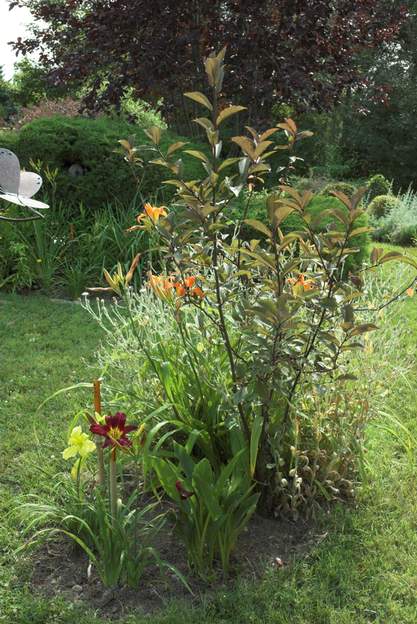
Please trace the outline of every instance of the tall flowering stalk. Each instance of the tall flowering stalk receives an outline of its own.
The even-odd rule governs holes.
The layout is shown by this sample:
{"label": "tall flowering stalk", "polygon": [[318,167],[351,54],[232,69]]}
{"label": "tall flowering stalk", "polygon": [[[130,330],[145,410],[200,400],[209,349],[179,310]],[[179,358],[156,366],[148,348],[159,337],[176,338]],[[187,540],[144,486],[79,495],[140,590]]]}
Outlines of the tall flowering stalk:
{"label": "tall flowering stalk", "polygon": [[113,522],[115,522],[117,517],[117,502],[118,498],[117,481],[117,449],[125,450],[132,446],[132,441],[126,436],[131,432],[136,430],[138,426],[132,425],[126,425],[126,416],[123,412],[118,412],[114,415],[109,415],[105,417],[104,425],[94,421],[90,426],[90,431],[94,434],[105,438],[102,449],[110,447],[109,467],[110,499],[111,511]]}
{"label": "tall flowering stalk", "polygon": [[[105,470],[104,457],[102,445],[98,442],[96,442],[97,453],[98,459],[98,482],[99,486],[103,486],[105,482]],[[95,414],[101,415],[101,380],[94,380],[93,384],[94,394],[94,408]]]}

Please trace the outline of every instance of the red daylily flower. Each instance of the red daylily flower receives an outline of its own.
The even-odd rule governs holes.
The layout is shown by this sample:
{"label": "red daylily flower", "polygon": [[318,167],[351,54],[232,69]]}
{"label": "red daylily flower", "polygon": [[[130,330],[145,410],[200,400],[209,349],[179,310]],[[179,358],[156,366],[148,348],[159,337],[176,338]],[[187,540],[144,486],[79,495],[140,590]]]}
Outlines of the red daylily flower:
{"label": "red daylily flower", "polygon": [[133,425],[126,425],[126,416],[123,412],[118,412],[114,415],[109,415],[105,417],[105,424],[102,424],[95,422],[90,425],[90,431],[96,435],[102,436],[106,439],[103,444],[103,448],[111,446],[112,448],[123,447],[129,447],[132,445],[132,441],[128,439],[127,434],[137,429],[137,426]]}
{"label": "red daylily flower", "polygon": [[186,500],[192,496],[193,496],[194,492],[187,491],[183,486],[182,482],[178,479],[175,484],[175,486],[180,496],[181,500]]}

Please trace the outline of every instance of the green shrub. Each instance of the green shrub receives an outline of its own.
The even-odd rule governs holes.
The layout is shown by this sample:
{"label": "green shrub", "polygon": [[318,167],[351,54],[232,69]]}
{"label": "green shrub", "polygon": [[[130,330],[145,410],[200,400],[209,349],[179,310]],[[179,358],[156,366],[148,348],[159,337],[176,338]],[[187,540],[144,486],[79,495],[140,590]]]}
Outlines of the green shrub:
{"label": "green shrub", "polygon": [[341,192],[350,197],[355,193],[356,187],[352,183],[344,182],[333,182],[326,185],[322,190],[321,194],[327,196],[332,196],[332,192]]}
{"label": "green shrub", "polygon": [[370,215],[374,218],[379,219],[385,216],[394,208],[398,205],[398,200],[395,196],[389,195],[381,195],[374,198],[371,202],[368,207],[368,211]]}
{"label": "green shrub", "polygon": [[[140,198],[145,201],[160,194],[162,182],[167,176],[163,169],[156,167],[146,167],[142,170],[140,184],[136,185],[129,167],[124,167],[120,155],[116,153],[119,139],[134,137],[136,146],[150,143],[142,128],[116,118],[103,117],[96,119],[76,118],[57,117],[38,119],[22,127],[20,131],[0,132],[0,145],[14,151],[18,156],[23,167],[28,167],[31,161],[40,161],[42,168],[58,169],[56,180],[56,201],[62,201],[77,213],[80,205],[84,204],[89,212],[94,212],[110,202],[119,202],[125,205],[131,202],[139,191]],[[194,159],[184,155],[185,176],[189,178],[197,177],[201,172],[201,165]],[[163,146],[170,144],[178,137],[167,131],[162,141]],[[167,201],[172,193],[169,188],[164,190],[158,201]],[[146,150],[140,153],[146,160]]]}
{"label": "green shrub", "polygon": [[[410,245],[414,245],[417,237],[417,197],[411,189],[408,192],[397,197],[388,196],[392,202],[392,206],[386,214],[379,218],[371,215],[371,222],[375,228],[373,235],[376,240],[382,241],[405,246]],[[377,201],[382,198],[376,198],[372,203]]]}
{"label": "green shrub", "polygon": [[378,196],[387,195],[390,193],[391,188],[392,184],[381,174],[377,174],[369,179],[366,185],[368,189],[367,196],[367,201],[370,202]]}

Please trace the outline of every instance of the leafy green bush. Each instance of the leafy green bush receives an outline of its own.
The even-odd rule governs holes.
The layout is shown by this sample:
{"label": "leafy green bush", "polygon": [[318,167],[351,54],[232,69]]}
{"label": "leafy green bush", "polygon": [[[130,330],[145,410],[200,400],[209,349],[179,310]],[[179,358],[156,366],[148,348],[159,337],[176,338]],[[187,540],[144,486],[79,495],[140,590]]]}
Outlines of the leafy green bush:
{"label": "leafy green bush", "polygon": [[202,578],[210,578],[215,560],[219,559],[226,577],[230,567],[230,557],[240,534],[255,511],[259,496],[254,490],[254,486],[247,470],[247,462],[244,457],[244,448],[239,452],[216,474],[206,457],[196,462],[189,456],[192,452],[192,441],[196,436],[191,436],[191,443],[184,446],[177,444],[173,446],[176,464],[163,456],[155,457],[152,464],[166,493],[178,506],[177,530],[186,546],[190,565]]}
{"label": "leafy green bush", "polygon": [[[417,197],[411,189],[406,194],[397,196],[388,196],[391,201],[389,205],[389,209],[379,218],[374,215],[371,217],[371,221],[375,228],[373,233],[374,239],[404,246],[416,244],[417,234]],[[377,202],[380,198],[375,198],[372,203]]]}
{"label": "leafy green bush", "polygon": [[392,183],[387,180],[382,174],[377,174],[369,179],[366,185],[368,189],[367,195],[366,197],[368,202],[370,202],[378,196],[387,195],[389,194],[391,189]]}
{"label": "leafy green bush", "polygon": [[[31,160],[40,163],[41,172],[47,167],[51,170],[57,169],[55,200],[64,202],[66,206],[71,206],[75,215],[78,211],[80,205],[84,204],[88,212],[99,211],[105,204],[119,202],[126,206],[139,194],[144,201],[161,194],[161,188],[164,177],[163,171],[155,167],[145,167],[136,183],[131,170],[127,167],[120,166],[120,158],[117,153],[118,141],[132,136],[136,145],[149,144],[149,140],[142,129],[123,120],[110,117],[102,117],[95,119],[57,117],[38,119],[22,127],[20,131],[13,131],[0,132],[0,145],[14,151],[18,156],[23,167],[28,167]],[[184,165],[187,177],[193,178],[201,174],[201,164],[185,154]],[[168,131],[164,140],[165,146],[178,139]],[[168,200],[172,193],[169,188],[162,192],[161,201]],[[146,160],[146,150],[142,150],[141,154]]]}
{"label": "leafy green bush", "polygon": [[163,100],[158,101],[155,107],[153,107],[147,102],[135,97],[133,87],[127,87],[124,92],[123,96],[120,101],[120,112],[127,120],[137,124],[142,128],[147,128],[153,126],[157,126],[165,129],[167,126],[160,111],[163,104]]}
{"label": "leafy green bush", "polygon": [[321,193],[326,196],[331,196],[333,192],[341,192],[350,197],[354,194],[357,189],[352,183],[346,182],[334,182],[326,185]]}
{"label": "leafy green bush", "polygon": [[390,195],[381,195],[374,198],[371,202],[368,207],[368,211],[370,215],[374,218],[379,219],[385,216],[393,209],[398,205],[398,200],[396,196]]}

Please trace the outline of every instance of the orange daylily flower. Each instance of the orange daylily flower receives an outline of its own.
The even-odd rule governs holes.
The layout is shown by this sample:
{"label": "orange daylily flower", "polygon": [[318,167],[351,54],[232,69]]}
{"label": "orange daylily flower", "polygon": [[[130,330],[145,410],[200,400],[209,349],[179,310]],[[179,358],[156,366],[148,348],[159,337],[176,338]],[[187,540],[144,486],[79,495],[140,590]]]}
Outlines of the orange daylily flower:
{"label": "orange daylily flower", "polygon": [[304,291],[312,290],[315,287],[314,280],[305,278],[304,274],[300,274],[297,278],[288,278],[287,282],[295,287],[297,286],[301,286],[302,287]]}
{"label": "orange daylily flower", "polygon": [[187,294],[203,299],[205,295],[203,291],[199,286],[195,286],[196,280],[197,278],[194,276],[189,276],[184,279],[184,282],[177,282],[174,284],[176,291],[177,296],[183,297]]}
{"label": "orange daylily flower", "polygon": [[159,207],[153,206],[149,203],[145,203],[144,208],[144,213],[140,214],[137,220],[142,220],[148,217],[154,222],[152,223],[157,223],[161,216],[167,216],[167,212],[164,206]]}
{"label": "orange daylily flower", "polygon": [[196,277],[192,276],[188,277],[187,276],[184,280],[184,284],[186,288],[191,288],[195,285],[196,279]]}
{"label": "orange daylily flower", "polygon": [[203,291],[200,287],[195,287],[192,291],[192,295],[201,298],[199,299],[203,299],[205,297],[205,293]]}
{"label": "orange daylily flower", "polygon": [[155,294],[160,298],[166,300],[171,298],[173,289],[175,285],[172,277],[160,276],[149,273],[148,278],[148,284],[152,289]]}
{"label": "orange daylily flower", "polygon": [[181,297],[185,296],[186,292],[187,292],[185,287],[183,284],[179,283],[175,283],[174,285],[176,290],[177,296]]}
{"label": "orange daylily flower", "polygon": [[149,203],[145,203],[143,212],[136,217],[137,224],[127,229],[127,232],[131,232],[142,229],[146,226],[141,223],[146,220],[150,221],[154,225],[156,225],[161,217],[165,217],[168,214],[165,206],[153,206]]}
{"label": "orange daylily flower", "polygon": [[413,287],[409,287],[411,288],[408,288],[406,292],[409,297],[413,297],[415,293],[415,291]]}

